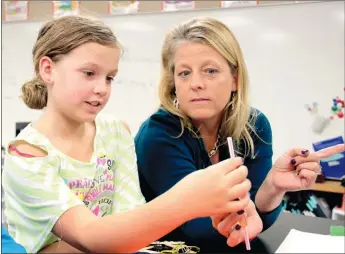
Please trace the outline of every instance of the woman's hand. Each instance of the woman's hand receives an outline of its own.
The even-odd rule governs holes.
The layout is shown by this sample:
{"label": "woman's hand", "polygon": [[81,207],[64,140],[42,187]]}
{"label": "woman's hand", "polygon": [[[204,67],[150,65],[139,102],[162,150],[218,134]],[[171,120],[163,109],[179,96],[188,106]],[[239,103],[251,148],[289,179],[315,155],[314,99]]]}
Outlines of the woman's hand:
{"label": "woman's hand", "polygon": [[256,210],[255,205],[251,200],[248,205],[245,209],[245,212],[241,211],[238,213],[233,213],[223,216],[219,215],[211,217],[213,225],[218,231],[221,234],[228,238],[227,243],[229,246],[233,247],[244,241],[244,228],[247,224],[247,228],[249,239],[255,238],[261,232],[263,228],[263,224],[261,219]]}
{"label": "woman's hand", "polygon": [[296,191],[310,188],[312,186],[321,170],[320,164],[320,160],[331,156],[338,153],[343,152],[345,148],[344,144],[341,144],[326,148],[317,152],[311,152],[305,149],[294,148],[290,150],[281,156],[277,159],[267,177],[268,180],[273,187],[280,191]]}

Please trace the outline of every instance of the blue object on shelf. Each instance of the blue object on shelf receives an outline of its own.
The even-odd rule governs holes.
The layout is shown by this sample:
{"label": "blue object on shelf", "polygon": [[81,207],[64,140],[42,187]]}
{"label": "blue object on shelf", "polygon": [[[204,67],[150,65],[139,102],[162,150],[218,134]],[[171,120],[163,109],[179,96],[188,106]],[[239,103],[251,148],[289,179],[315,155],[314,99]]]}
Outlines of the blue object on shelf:
{"label": "blue object on shelf", "polygon": [[[341,180],[341,179],[345,174],[345,152],[341,152],[341,153],[336,154],[328,158],[322,159],[320,163],[322,167],[322,170],[324,174],[326,179]],[[330,139],[324,140],[319,142],[313,143],[313,147],[315,151],[318,151],[325,148],[339,144],[344,144],[344,140],[342,136],[341,136]]]}

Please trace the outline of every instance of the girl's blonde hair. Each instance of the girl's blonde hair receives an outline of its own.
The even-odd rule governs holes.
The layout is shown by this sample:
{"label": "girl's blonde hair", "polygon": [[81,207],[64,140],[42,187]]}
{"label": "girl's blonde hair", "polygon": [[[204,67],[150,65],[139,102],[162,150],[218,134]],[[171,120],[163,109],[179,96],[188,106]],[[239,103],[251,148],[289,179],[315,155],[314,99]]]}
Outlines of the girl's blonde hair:
{"label": "girl's blonde hair", "polygon": [[64,16],[47,22],[40,30],[37,39],[32,51],[35,75],[33,79],[24,84],[21,89],[21,97],[26,105],[30,108],[35,109],[42,109],[47,105],[48,97],[48,93],[47,88],[39,74],[39,63],[41,58],[45,56],[49,57],[52,61],[57,62],[65,55],[72,51],[74,49],[88,42],[94,42],[103,45],[109,45],[121,48],[121,46],[110,28],[101,21],[87,17],[79,16]]}
{"label": "girl's blonde hair", "polygon": [[226,25],[216,19],[200,17],[202,18],[194,18],[179,25],[170,31],[166,36],[163,44],[161,61],[162,67],[159,88],[159,94],[160,102],[163,108],[180,118],[182,130],[181,136],[185,127],[196,135],[192,128],[192,124],[188,116],[176,107],[173,102],[175,98],[174,67],[174,56],[176,49],[181,43],[188,42],[199,43],[213,47],[216,50],[227,60],[232,74],[237,76],[237,91],[230,99],[224,110],[219,132],[222,139],[221,142],[226,142],[226,137],[232,137],[238,150],[240,143],[243,143],[245,152],[244,157],[250,155],[254,156],[254,144],[250,133],[255,132],[254,128],[254,124],[256,117],[256,112],[249,107],[248,96],[249,82],[247,70],[242,52],[239,44],[234,35]]}

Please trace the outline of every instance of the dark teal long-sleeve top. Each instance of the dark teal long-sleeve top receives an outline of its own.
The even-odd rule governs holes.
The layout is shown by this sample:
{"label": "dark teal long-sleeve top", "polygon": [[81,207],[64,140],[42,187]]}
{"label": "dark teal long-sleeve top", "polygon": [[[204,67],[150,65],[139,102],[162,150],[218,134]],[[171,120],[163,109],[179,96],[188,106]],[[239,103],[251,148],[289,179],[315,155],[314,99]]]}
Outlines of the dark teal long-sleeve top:
{"label": "dark teal long-sleeve top", "polygon": [[[176,138],[181,132],[181,125],[178,117],[161,108],[144,122],[140,128],[135,138],[135,142],[137,157],[141,189],[143,194],[148,202],[165,192],[187,175],[197,170],[204,169],[212,164],[209,157],[204,144],[201,138],[197,138],[189,131],[185,129],[181,137]],[[268,120],[264,114],[254,108],[258,115],[254,124],[257,135],[253,134],[252,137],[254,142],[255,156],[253,159],[249,157],[245,159],[244,163],[248,170],[248,178],[252,184],[250,192],[253,202],[258,190],[272,166],[272,131]],[[181,241],[201,247],[202,252],[228,252],[232,249],[226,245],[226,238],[220,234],[213,228],[211,219],[208,217],[191,220],[187,222],[163,238],[164,240]],[[281,211],[281,205],[272,211],[267,213],[259,213],[264,225],[264,231],[274,223]],[[230,157],[226,143],[219,147],[219,160],[221,161]]]}

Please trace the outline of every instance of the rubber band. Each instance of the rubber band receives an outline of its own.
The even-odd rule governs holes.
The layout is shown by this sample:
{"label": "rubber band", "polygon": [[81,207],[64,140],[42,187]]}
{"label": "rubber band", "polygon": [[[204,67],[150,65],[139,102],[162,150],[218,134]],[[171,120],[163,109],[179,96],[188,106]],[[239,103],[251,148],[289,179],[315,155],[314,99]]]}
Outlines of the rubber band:
{"label": "rubber band", "polygon": [[[152,243],[148,246],[140,250],[139,252],[143,252],[154,253],[168,253],[172,254],[185,253],[198,253],[200,252],[200,248],[196,246],[189,246],[185,244],[185,242],[164,241],[161,242],[159,241]],[[156,247],[158,244],[159,248],[157,249]],[[164,249],[161,247],[164,246]]]}
{"label": "rubber band", "polygon": [[177,245],[171,250],[164,250],[159,253],[163,253],[192,253],[196,253],[200,252],[200,248],[196,246],[179,245]]}

